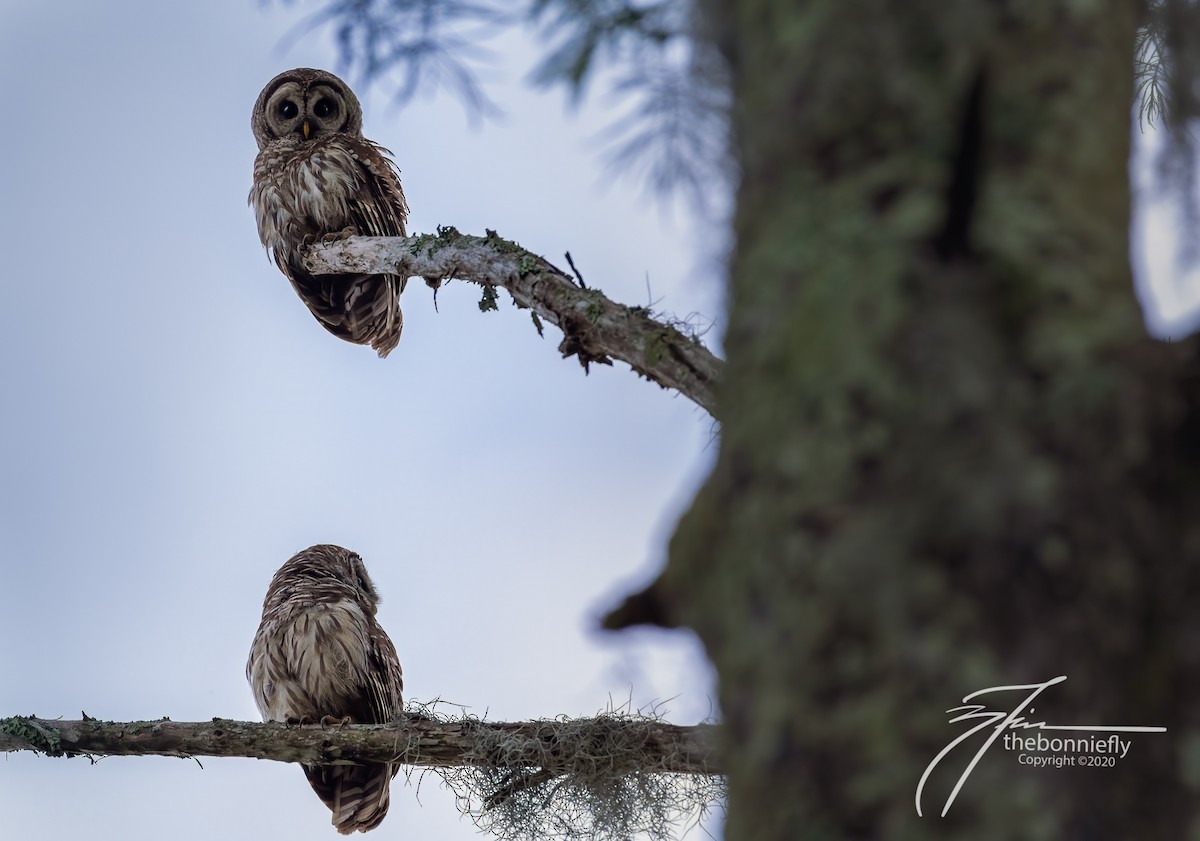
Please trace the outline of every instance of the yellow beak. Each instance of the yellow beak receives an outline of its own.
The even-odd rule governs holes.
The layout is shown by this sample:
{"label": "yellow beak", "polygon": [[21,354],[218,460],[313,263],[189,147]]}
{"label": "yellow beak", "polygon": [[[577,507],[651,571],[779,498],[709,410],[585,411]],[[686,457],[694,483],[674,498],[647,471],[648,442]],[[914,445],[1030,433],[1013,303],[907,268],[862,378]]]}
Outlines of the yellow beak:
{"label": "yellow beak", "polygon": [[306,140],[309,138],[311,130],[310,122],[308,120],[304,120],[302,127],[303,135]]}

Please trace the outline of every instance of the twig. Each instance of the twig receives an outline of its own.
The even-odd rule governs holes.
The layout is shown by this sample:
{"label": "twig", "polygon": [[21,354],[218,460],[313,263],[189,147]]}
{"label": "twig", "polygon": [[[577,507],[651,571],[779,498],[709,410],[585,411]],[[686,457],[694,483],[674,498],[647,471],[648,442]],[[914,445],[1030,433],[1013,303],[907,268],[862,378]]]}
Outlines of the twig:
{"label": "twig", "polygon": [[578,285],[583,289],[588,289],[587,285],[578,269],[577,268],[569,251],[567,251],[564,255],[574,274],[578,282]]}

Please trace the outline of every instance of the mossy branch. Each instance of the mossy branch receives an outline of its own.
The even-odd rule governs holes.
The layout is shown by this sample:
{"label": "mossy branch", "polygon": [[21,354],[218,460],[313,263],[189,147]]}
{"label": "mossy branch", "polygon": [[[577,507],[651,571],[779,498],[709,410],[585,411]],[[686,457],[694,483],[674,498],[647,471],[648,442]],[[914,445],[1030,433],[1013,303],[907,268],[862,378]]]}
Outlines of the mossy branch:
{"label": "mossy branch", "polygon": [[552,775],[571,773],[578,757],[587,754],[593,762],[596,755],[618,748],[623,758],[630,755],[629,745],[636,745],[636,768],[639,772],[714,775],[722,773],[715,756],[715,725],[678,726],[651,719],[604,715],[588,719],[518,722],[487,722],[470,718],[451,720],[408,714],[396,723],[383,725],[289,725],[216,719],[206,722],[143,721],[53,720],[27,716],[0,718],[0,752],[29,750],[52,756],[109,756],[242,757],[311,764],[348,764],[362,760],[393,761],[415,766],[446,767],[484,766],[495,769],[542,769]]}
{"label": "mossy branch", "polygon": [[487,291],[503,286],[519,306],[531,309],[534,315],[557,326],[565,335],[558,348],[565,357],[576,356],[586,370],[591,363],[610,364],[613,358],[626,362],[635,372],[665,388],[673,388],[712,414],[716,413],[714,391],[724,363],[704,347],[697,337],[683,333],[672,324],[655,318],[648,308],[620,305],[540,257],[489,230],[484,237],[465,235],[445,226],[436,233],[403,238],[359,237],[312,245],[305,257],[305,266],[315,274],[346,272],[390,273],[436,281],[455,278],[480,284]]}

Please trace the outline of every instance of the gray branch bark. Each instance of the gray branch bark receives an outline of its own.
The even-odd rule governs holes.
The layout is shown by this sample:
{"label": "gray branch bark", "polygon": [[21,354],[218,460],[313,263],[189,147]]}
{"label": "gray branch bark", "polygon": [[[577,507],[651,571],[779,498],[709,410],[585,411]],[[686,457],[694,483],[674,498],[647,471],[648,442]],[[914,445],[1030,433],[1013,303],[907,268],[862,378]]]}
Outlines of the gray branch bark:
{"label": "gray branch bark", "polygon": [[305,266],[315,274],[351,272],[386,273],[437,280],[457,278],[485,286],[484,309],[494,308],[494,287],[506,288],[518,306],[532,310],[539,334],[542,319],[558,327],[565,335],[558,348],[564,357],[576,356],[586,370],[590,363],[610,364],[613,358],[627,363],[638,375],[679,392],[715,416],[715,390],[724,362],[706,349],[699,339],[658,318],[647,308],[617,304],[540,257],[490,231],[483,237],[461,234],[453,228],[440,228],[438,233],[402,238],[378,237],[352,237],[339,241],[312,245],[305,258]]}
{"label": "gray branch bark", "polygon": [[582,752],[601,753],[610,744],[627,753],[627,745],[638,744],[638,771],[716,776],[722,772],[716,757],[715,725],[677,726],[658,721],[607,716],[572,721],[486,722],[471,719],[446,721],[406,714],[399,722],[385,725],[290,725],[216,719],[206,722],[141,721],[51,720],[23,715],[0,719],[0,752],[29,750],[53,756],[108,756],[241,757],[310,764],[349,764],[363,760],[394,761],[416,766],[445,767],[542,768],[551,773],[570,773],[572,758]]}

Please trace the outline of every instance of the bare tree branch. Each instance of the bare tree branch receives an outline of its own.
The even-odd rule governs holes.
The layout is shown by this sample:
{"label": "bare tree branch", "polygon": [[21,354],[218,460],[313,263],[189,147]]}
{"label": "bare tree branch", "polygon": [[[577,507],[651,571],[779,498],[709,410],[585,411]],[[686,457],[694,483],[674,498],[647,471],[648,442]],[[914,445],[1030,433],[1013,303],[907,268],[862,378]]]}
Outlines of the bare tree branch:
{"label": "bare tree branch", "polygon": [[714,390],[724,364],[695,337],[687,335],[672,324],[655,318],[648,308],[616,304],[594,288],[585,288],[541,257],[489,231],[485,237],[465,235],[452,228],[439,228],[438,233],[403,238],[357,237],[311,246],[304,265],[315,274],[347,272],[390,273],[436,281],[452,277],[477,283],[486,288],[481,308],[494,308],[494,286],[507,289],[518,306],[531,309],[540,333],[539,317],[555,325],[565,334],[559,348],[564,357],[576,356],[586,370],[590,363],[611,364],[613,357],[627,363],[638,374],[666,388],[674,388],[710,413],[715,414]]}
{"label": "bare tree branch", "polygon": [[427,767],[539,768],[553,776],[574,773],[581,756],[591,763],[615,745],[625,757],[631,744],[637,745],[637,772],[720,775],[714,725],[679,726],[649,719],[604,715],[589,719],[503,723],[468,719],[448,721],[407,714],[398,723],[383,725],[290,725],[215,719],[209,722],[138,721],[50,720],[24,715],[0,719],[0,752],[30,750],[53,756],[109,756],[242,757],[311,764],[348,764],[363,760],[392,761]]}

